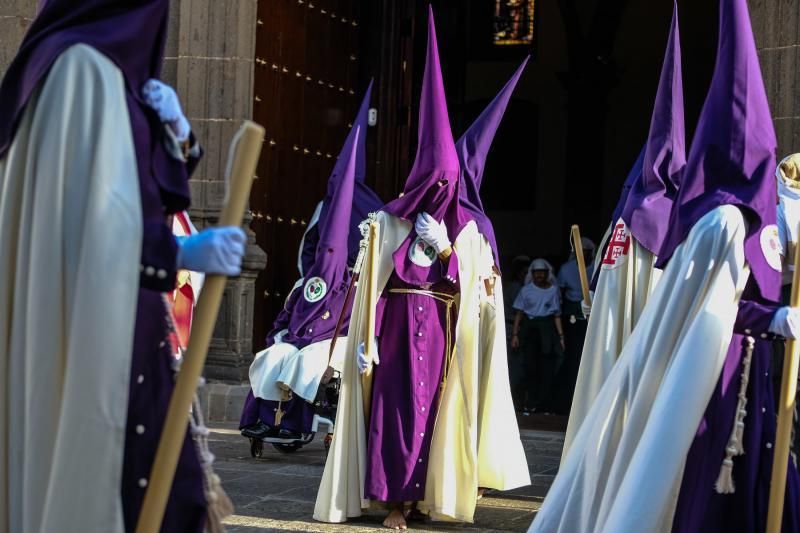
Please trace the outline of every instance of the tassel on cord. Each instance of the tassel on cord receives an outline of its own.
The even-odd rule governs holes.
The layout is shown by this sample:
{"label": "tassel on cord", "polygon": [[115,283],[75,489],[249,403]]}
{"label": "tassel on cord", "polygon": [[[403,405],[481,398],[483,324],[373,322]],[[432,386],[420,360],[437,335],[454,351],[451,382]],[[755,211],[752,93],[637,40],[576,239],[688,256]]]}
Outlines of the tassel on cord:
{"label": "tassel on cord", "polygon": [[735,484],[733,478],[733,457],[744,454],[743,442],[744,430],[744,420],[747,414],[746,408],[747,402],[747,394],[754,343],[754,338],[747,336],[746,340],[747,344],[742,364],[742,372],[734,425],[726,448],[726,452],[715,487],[716,492],[720,494],[731,494],[735,492]]}
{"label": "tassel on cord", "polygon": [[205,426],[198,396],[194,396],[192,414],[190,418],[191,433],[203,471],[204,488],[207,504],[206,533],[225,533],[223,520],[234,513],[235,508],[223,488],[219,476],[214,472],[212,467],[215,457],[209,448],[208,443],[209,429]]}

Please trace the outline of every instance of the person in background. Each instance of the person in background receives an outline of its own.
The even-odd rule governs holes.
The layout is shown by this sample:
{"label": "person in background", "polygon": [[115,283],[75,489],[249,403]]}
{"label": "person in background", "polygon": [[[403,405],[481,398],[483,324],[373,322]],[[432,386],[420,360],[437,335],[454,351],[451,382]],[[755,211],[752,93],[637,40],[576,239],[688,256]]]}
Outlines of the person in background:
{"label": "person in background", "polygon": [[529,271],[531,260],[528,256],[521,255],[515,257],[512,261],[510,271],[510,282],[503,287],[506,324],[506,332],[508,349],[509,378],[516,412],[522,411],[524,407],[525,395],[527,389],[525,363],[522,351],[512,346],[512,334],[516,311],[513,306],[518,294],[524,285]]}
{"label": "person in background", "polygon": [[521,350],[526,374],[527,396],[524,400],[525,412],[537,412],[550,413],[553,409],[553,396],[552,392],[554,380],[562,363],[565,345],[564,332],[561,317],[561,304],[559,290],[550,264],[543,259],[535,259],[530,266],[530,279],[519,292],[513,304],[516,314],[512,330],[511,348]]}
{"label": "person in background", "polygon": [[[558,273],[557,279],[558,285],[562,292],[562,312],[566,319],[564,325],[565,343],[564,362],[556,379],[557,383],[556,392],[556,411],[560,414],[566,414],[569,410],[575,385],[587,329],[588,321],[582,310],[581,303],[583,299],[579,271],[576,254],[573,249],[567,262],[562,265]],[[582,237],[581,241],[587,273],[587,279],[591,279],[594,271],[595,244],[588,237]]]}

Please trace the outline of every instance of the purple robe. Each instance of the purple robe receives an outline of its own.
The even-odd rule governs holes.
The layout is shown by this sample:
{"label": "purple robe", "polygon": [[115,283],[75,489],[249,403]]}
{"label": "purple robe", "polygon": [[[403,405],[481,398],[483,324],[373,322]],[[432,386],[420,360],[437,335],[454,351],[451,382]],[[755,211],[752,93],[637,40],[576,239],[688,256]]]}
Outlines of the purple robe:
{"label": "purple robe", "polygon": [[[770,371],[772,334],[767,331],[776,307],[744,300],[740,305],[732,341],[729,348],[722,374],[704,415],[688,455],[673,525],[673,532],[701,532],[706,533],[759,532],[765,530],[776,427],[775,405]],[[726,450],[733,426],[738,402],[746,335],[751,335],[757,339],[753,351],[747,391],[747,404],[743,440],[744,454],[733,458],[733,478],[736,491],[732,494],[718,494],[714,487]],[[782,532],[800,532],[800,514],[797,509],[800,493],[800,478],[793,462],[787,457],[789,463]]]}
{"label": "purple robe", "polygon": [[[418,501],[424,499],[428,460],[440,395],[440,385],[445,367],[448,312],[446,304],[426,295],[392,293],[393,289],[421,289],[421,285],[404,282],[395,271],[379,299],[376,321],[380,362],[374,369],[371,409],[368,434],[365,498],[387,502]],[[434,282],[427,290],[454,296],[457,290],[458,268],[458,258],[453,251],[446,267],[429,269],[440,274],[439,281]],[[456,309],[454,305],[450,309],[450,339],[455,339]]]}

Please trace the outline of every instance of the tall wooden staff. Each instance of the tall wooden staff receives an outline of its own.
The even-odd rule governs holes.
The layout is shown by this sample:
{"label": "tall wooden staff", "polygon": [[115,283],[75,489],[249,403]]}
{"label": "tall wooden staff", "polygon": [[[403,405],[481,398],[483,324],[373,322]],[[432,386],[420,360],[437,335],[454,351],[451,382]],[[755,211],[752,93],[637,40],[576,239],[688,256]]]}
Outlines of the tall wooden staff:
{"label": "tall wooden staff", "polygon": [[[372,221],[369,228],[369,244],[367,249],[366,266],[367,275],[366,280],[366,300],[368,304],[365,310],[366,316],[364,321],[366,330],[364,339],[365,351],[368,360],[373,361],[375,352],[377,348],[374,341],[375,337],[375,327],[376,321],[375,310],[370,303],[377,300],[378,250],[378,222]],[[369,413],[371,405],[372,371],[370,366],[362,376],[362,388],[364,412]]]}
{"label": "tall wooden staff", "polygon": [[[798,372],[798,365],[800,361],[799,344],[797,340],[789,339],[786,343],[784,358],[780,398],[778,405],[778,417],[772,469],[768,510],[767,533],[780,533],[782,522],[788,461],[793,417],[795,407]],[[800,253],[795,252],[793,278],[790,301],[790,306],[797,307],[800,303]]]}
{"label": "tall wooden staff", "polygon": [[[189,345],[177,377],[176,385],[172,395],[136,530],[137,533],[154,533],[160,530],[170,490],[174,479],[175,471],[188,426],[188,414],[205,361],[214,325],[216,321],[227,278],[221,275],[208,275],[196,308]],[[228,170],[229,188],[227,198],[219,219],[219,226],[237,226],[241,224],[259,157],[264,136],[264,128],[250,121],[244,123],[232,142]]]}
{"label": "tall wooden staff", "polygon": [[578,266],[583,299],[585,304],[590,306],[591,302],[587,272],[583,252],[581,237],[579,227],[578,225],[572,225],[571,230],[572,240]]}

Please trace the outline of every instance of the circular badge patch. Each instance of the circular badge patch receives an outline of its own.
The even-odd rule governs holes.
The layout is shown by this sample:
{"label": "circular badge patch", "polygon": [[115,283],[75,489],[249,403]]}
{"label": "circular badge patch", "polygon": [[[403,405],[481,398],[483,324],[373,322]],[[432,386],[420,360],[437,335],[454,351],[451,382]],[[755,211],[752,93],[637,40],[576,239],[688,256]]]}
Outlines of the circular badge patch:
{"label": "circular badge patch", "polygon": [[434,248],[420,237],[418,235],[410,247],[408,253],[409,259],[415,264],[422,267],[430,267],[436,259],[437,254]]}
{"label": "circular badge patch", "polygon": [[780,244],[778,236],[778,230],[776,225],[773,224],[763,227],[760,237],[760,244],[764,255],[770,267],[780,272],[782,269],[780,254]]}
{"label": "circular badge patch", "polygon": [[325,295],[327,291],[327,286],[325,281],[319,277],[312,277],[306,283],[304,289],[304,297],[309,303],[314,303],[322,299]]}

